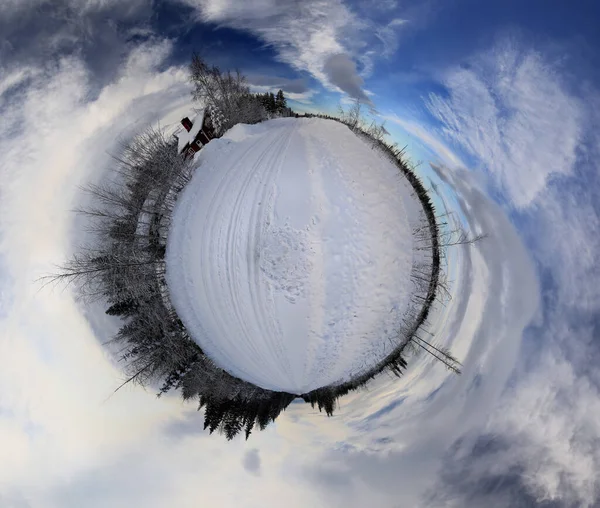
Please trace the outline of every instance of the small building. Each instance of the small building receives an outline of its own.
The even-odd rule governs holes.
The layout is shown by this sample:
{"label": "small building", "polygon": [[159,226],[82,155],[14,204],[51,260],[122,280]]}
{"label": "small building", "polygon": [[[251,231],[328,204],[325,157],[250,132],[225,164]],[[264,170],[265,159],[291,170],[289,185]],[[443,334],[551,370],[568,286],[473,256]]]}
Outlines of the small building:
{"label": "small building", "polygon": [[210,122],[210,117],[204,108],[196,112],[191,121],[189,117],[182,118],[181,123],[184,128],[175,133],[178,141],[178,153],[183,154],[185,158],[192,157],[197,152],[214,137],[214,131]]}

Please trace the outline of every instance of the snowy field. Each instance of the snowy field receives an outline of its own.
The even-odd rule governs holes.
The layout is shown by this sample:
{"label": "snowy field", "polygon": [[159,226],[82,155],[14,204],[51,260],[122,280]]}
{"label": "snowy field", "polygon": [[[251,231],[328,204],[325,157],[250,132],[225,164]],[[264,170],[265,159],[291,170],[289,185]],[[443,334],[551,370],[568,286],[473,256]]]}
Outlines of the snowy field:
{"label": "snowy field", "polygon": [[397,168],[342,124],[324,119],[275,119],[255,126],[237,125],[221,139],[211,141],[196,157],[197,168],[191,181],[180,195],[174,214],[167,248],[167,278],[174,306],[193,338],[216,363],[235,376],[265,388],[299,394],[353,377],[383,358],[392,348],[391,338],[399,326],[411,294],[410,272],[413,260],[412,226],[417,220],[421,206]]}

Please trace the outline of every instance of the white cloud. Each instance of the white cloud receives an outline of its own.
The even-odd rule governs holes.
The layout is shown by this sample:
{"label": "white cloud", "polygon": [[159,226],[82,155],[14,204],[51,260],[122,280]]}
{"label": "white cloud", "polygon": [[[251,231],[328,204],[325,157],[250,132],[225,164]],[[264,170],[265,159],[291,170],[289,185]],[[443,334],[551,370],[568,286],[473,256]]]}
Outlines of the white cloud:
{"label": "white cloud", "polygon": [[358,58],[362,68],[360,73],[363,78],[367,78],[371,76],[373,72],[375,65],[373,61],[377,53],[373,50],[367,50],[362,53]]}
{"label": "white cloud", "polygon": [[[494,414],[492,429],[499,434],[510,438],[510,448],[496,457],[494,469],[503,474],[516,464],[524,468],[524,482],[539,500],[561,500],[581,506],[592,506],[600,495],[600,483],[597,476],[600,465],[600,450],[597,445],[597,440],[600,435],[600,423],[596,415],[600,413],[600,392],[588,380],[577,375],[571,364],[562,357],[562,352],[558,349],[544,352],[539,367],[524,378],[510,398],[506,399]],[[557,332],[563,335],[562,340],[569,340],[570,334],[568,328],[563,326]]]}
{"label": "white cloud", "polygon": [[[93,11],[111,8],[123,8],[123,4],[122,0],[63,0],[61,3],[79,11],[80,16]],[[45,4],[50,4],[53,0],[4,0],[0,5],[0,13],[4,16],[13,16],[34,9],[38,9]],[[132,12],[143,4],[149,5],[149,0],[135,0],[132,2],[128,2],[124,10]]]}
{"label": "white cloud", "polygon": [[0,101],[3,101],[3,95],[12,89],[16,88],[24,83],[30,78],[36,75],[37,73],[36,69],[29,67],[21,68],[7,74],[0,79]]}
{"label": "white cloud", "polygon": [[290,92],[286,93],[286,97],[296,102],[308,105],[313,104],[312,97],[316,94],[315,90],[309,90],[302,93],[296,93]]}
{"label": "white cloud", "polygon": [[399,43],[397,29],[406,23],[407,23],[407,20],[396,18],[387,23],[388,24],[377,29],[375,33],[377,38],[380,40],[383,45],[383,51],[382,56],[388,58],[394,55],[398,48]]}
{"label": "white cloud", "polygon": [[511,42],[496,47],[492,52],[483,54],[474,59],[468,68],[454,68],[446,73],[444,83],[449,93],[448,97],[432,93],[428,101],[428,109],[442,124],[441,131],[447,138],[461,146],[477,158],[509,195],[516,207],[524,207],[531,203],[553,177],[572,173],[576,160],[577,148],[582,138],[582,103],[568,92],[556,70],[537,52],[530,50],[521,53]]}
{"label": "white cloud", "polygon": [[518,467],[523,470],[523,481],[537,499],[548,499],[575,506],[595,506],[600,496],[600,483],[597,478],[600,462],[597,443],[600,435],[600,426],[595,416],[600,409],[600,374],[597,370],[599,352],[597,342],[597,320],[600,298],[598,287],[600,273],[595,254],[600,248],[600,217],[596,210],[600,189],[596,158],[598,154],[597,133],[594,147],[589,152],[591,164],[582,165],[572,178],[546,190],[524,216],[525,226],[523,233],[527,238],[545,279],[543,290],[546,303],[542,318],[532,332],[529,342],[532,366],[522,371],[518,384],[506,396],[491,419],[488,430],[502,437],[510,446],[494,460],[496,471],[506,472]]}
{"label": "white cloud", "polygon": [[191,5],[198,8],[202,20],[250,31],[264,39],[266,43],[275,47],[279,52],[280,58],[298,70],[306,70],[323,82],[327,82],[327,78],[323,71],[325,60],[331,55],[344,53],[345,49],[341,40],[341,33],[351,28],[356,23],[353,14],[338,0],[331,2],[316,0],[302,4],[294,2],[277,2],[273,0],[262,0],[241,3],[233,0],[185,0]]}
{"label": "white cloud", "polygon": [[395,2],[377,3],[359,13],[347,2],[340,0],[308,0],[303,2],[267,0],[255,0],[244,2],[233,0],[177,0],[195,8],[201,20],[249,32],[253,34],[277,51],[277,58],[299,71],[308,72],[329,90],[343,93],[371,104],[370,96],[363,91],[364,80],[372,74],[376,59],[380,57],[389,58],[396,52],[399,44],[399,30],[408,21],[397,17],[387,18],[384,23],[371,17],[367,13],[381,9],[386,10],[395,9]]}

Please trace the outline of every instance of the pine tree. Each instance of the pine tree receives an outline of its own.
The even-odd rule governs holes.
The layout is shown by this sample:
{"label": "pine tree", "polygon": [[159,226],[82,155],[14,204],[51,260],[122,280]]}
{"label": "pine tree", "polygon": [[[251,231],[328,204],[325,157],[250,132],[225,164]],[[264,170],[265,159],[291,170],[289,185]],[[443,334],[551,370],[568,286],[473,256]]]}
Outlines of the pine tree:
{"label": "pine tree", "polygon": [[271,113],[275,113],[277,109],[276,104],[275,96],[271,91],[269,94],[268,105],[267,110]]}
{"label": "pine tree", "polygon": [[247,441],[251,433],[254,426],[255,421],[254,417],[249,419],[248,418],[245,424],[245,437]]}
{"label": "pine tree", "polygon": [[223,426],[225,435],[227,440],[231,440],[242,430],[243,426],[243,409],[241,406],[240,401],[234,401],[232,405],[229,407],[227,412],[224,418],[224,422]]}
{"label": "pine tree", "polygon": [[112,305],[106,310],[106,314],[114,316],[129,316],[136,312],[138,308],[138,304],[135,300],[131,299],[126,300],[117,302]]}
{"label": "pine tree", "polygon": [[269,93],[265,91],[264,95],[261,96],[261,100],[264,107],[268,112],[270,112],[270,108]]}
{"label": "pine tree", "polygon": [[260,430],[264,430],[268,425],[270,421],[269,410],[270,400],[261,401],[257,416],[257,422],[259,426]]}
{"label": "pine tree", "polygon": [[277,93],[275,101],[276,105],[276,109],[279,114],[283,114],[284,113],[287,106],[286,98],[285,97],[282,90],[280,89]]}

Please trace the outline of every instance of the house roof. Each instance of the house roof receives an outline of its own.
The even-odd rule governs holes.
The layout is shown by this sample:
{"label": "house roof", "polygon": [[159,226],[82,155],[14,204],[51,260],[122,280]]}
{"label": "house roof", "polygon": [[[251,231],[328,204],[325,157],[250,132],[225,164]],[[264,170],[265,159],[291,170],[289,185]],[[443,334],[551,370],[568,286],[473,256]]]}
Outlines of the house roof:
{"label": "house roof", "polygon": [[178,139],[178,154],[184,151],[187,145],[193,142],[200,131],[203,125],[205,113],[205,109],[203,108],[197,111],[196,114],[191,120],[192,124],[192,127],[189,132],[182,128],[176,135]]}

